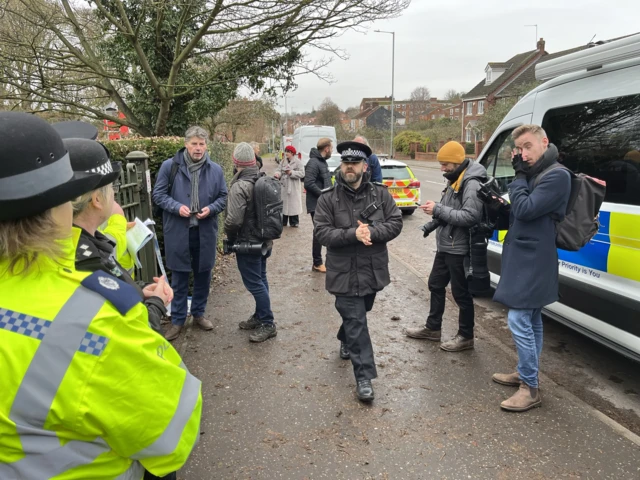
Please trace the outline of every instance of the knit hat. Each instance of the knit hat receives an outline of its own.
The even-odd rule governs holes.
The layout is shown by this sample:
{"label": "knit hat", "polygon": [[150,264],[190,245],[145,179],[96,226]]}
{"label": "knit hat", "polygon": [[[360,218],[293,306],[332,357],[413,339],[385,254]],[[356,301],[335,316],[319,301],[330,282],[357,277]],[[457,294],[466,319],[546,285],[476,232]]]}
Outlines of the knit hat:
{"label": "knit hat", "polygon": [[233,162],[236,167],[251,167],[256,165],[255,153],[253,148],[249,143],[243,142],[237,145],[234,150],[233,155]]}
{"label": "knit hat", "polygon": [[449,141],[438,151],[437,156],[437,162],[448,163],[461,164],[465,159],[465,150],[463,146],[459,143],[455,141]]}
{"label": "knit hat", "polygon": [[286,153],[287,152],[289,152],[293,154],[294,155],[298,154],[297,153],[296,148],[290,145],[285,148]]}

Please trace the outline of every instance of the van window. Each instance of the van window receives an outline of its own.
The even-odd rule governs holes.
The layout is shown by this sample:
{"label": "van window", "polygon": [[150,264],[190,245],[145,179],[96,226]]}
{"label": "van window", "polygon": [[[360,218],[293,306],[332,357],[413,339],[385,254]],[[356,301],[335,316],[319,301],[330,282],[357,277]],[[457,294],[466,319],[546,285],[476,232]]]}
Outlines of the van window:
{"label": "van window", "polygon": [[605,201],[633,205],[640,205],[640,95],[634,95],[609,99],[550,110],[545,114],[542,125],[552,143],[558,147],[561,162],[567,167],[577,173],[582,173],[602,179],[607,183]]}
{"label": "van window", "polygon": [[514,147],[514,142],[511,136],[513,129],[509,129],[500,133],[492,143],[482,162],[487,170],[488,175],[495,178],[497,182],[501,192],[506,193],[508,184],[513,180],[515,174],[511,162],[511,153]]}

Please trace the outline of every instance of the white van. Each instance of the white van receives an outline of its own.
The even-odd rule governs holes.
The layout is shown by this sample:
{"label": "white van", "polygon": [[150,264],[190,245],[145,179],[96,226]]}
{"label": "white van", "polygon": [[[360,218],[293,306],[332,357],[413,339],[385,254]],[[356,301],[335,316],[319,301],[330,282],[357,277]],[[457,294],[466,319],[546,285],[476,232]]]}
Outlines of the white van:
{"label": "white van", "polygon": [[299,158],[301,158],[304,167],[306,165],[309,159],[309,155],[311,148],[316,148],[318,140],[325,137],[330,138],[333,142],[334,152],[337,143],[335,127],[329,126],[312,126],[308,125],[296,128],[293,135],[293,145],[298,153]]}
{"label": "white van", "polygon": [[[487,143],[478,159],[496,179],[506,198],[507,186],[514,177],[511,161],[512,141],[511,132],[521,124],[538,124],[544,128],[551,142],[558,147],[561,162],[575,172],[581,172],[608,182],[606,196],[600,212],[600,231],[590,243],[577,252],[559,250],[560,300],[544,309],[547,315],[615,349],[625,355],[640,361],[640,35],[635,35],[536,65],[536,79],[549,80],[522,98],[509,113]],[[506,231],[495,232],[489,246],[488,259],[493,285],[499,281],[502,245]]]}

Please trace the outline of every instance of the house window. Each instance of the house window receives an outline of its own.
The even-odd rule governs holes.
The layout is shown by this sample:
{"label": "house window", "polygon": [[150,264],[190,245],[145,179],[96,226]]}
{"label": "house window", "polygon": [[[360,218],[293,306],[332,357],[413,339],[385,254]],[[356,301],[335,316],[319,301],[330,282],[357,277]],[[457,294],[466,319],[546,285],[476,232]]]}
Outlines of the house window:
{"label": "house window", "polygon": [[472,142],[471,129],[467,128],[466,131],[466,136],[465,141],[468,143]]}
{"label": "house window", "polygon": [[478,104],[478,115],[480,115],[484,113],[484,101],[479,101]]}
{"label": "house window", "polygon": [[453,115],[453,109],[450,109],[450,115]]}
{"label": "house window", "polygon": [[435,114],[432,114],[431,118],[434,119],[435,119]]}
{"label": "house window", "polygon": [[472,115],[473,113],[473,106],[472,102],[469,102],[465,105],[467,105],[467,110],[466,114],[468,115]]}
{"label": "house window", "polygon": [[486,83],[487,85],[491,83],[492,79],[492,70],[490,69],[488,69],[486,73]]}

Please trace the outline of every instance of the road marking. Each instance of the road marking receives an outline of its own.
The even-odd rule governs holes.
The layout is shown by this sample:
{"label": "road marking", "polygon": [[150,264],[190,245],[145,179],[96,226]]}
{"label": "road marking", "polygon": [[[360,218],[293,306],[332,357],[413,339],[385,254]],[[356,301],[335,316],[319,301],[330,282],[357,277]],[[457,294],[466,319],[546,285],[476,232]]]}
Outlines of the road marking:
{"label": "road marking", "polygon": [[[544,383],[550,384],[561,393],[566,398],[584,409],[596,418],[607,425],[619,434],[638,446],[640,446],[640,437],[616,421],[559,385],[546,375],[540,371],[539,376]],[[476,322],[475,329],[483,334],[484,340],[501,350],[504,353],[515,363],[517,363],[517,354],[501,342],[487,334]],[[392,251],[387,247],[389,255],[401,264],[424,283],[428,288],[428,277],[422,276],[417,269],[405,261],[398,255]],[[484,308],[486,307],[479,305]]]}

